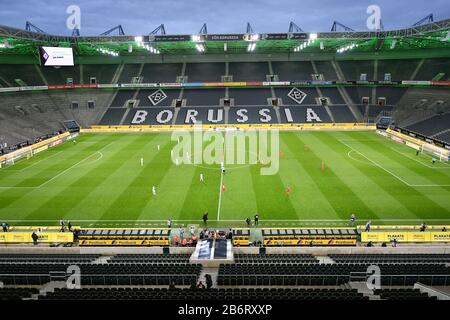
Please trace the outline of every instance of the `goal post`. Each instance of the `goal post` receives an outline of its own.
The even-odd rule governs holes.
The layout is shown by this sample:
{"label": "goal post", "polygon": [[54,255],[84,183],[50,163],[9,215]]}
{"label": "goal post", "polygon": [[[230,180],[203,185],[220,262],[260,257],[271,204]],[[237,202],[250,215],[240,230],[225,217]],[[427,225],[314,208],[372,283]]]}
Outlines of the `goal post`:
{"label": "goal post", "polygon": [[421,145],[421,153],[429,155],[437,159],[442,162],[448,162],[450,158],[450,150],[447,150],[428,143],[425,143]]}

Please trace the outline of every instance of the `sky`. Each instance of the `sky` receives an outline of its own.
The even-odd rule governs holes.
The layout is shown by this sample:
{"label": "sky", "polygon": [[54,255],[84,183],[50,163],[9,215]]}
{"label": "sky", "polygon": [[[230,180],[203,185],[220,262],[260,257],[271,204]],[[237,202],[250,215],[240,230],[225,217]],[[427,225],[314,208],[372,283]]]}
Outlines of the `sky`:
{"label": "sky", "polygon": [[287,32],[291,20],[307,32],[329,31],[334,20],[358,31],[367,30],[366,21],[369,16],[366,12],[368,5],[376,5],[380,7],[381,19],[385,30],[408,27],[430,13],[434,14],[435,21],[450,18],[450,9],[449,0],[327,0],[173,0],[126,0],[0,0],[0,24],[24,29],[27,20],[49,34],[64,35],[71,34],[66,22],[69,16],[66,9],[73,4],[80,8],[80,35],[97,35],[120,24],[127,35],[146,35],[163,22],[167,34],[197,34],[203,23],[207,23],[209,33],[245,33],[247,21],[251,23],[254,32],[265,33]]}

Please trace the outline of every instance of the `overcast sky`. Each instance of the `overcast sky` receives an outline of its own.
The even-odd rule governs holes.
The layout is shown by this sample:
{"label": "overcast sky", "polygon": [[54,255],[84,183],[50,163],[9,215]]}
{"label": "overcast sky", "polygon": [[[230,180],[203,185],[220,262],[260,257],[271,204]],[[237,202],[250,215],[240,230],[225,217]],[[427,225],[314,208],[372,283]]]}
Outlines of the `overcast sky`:
{"label": "overcast sky", "polygon": [[450,9],[449,0],[328,0],[183,0],[126,0],[5,0],[0,0],[0,25],[5,25],[24,28],[27,20],[49,33],[62,35],[71,33],[66,26],[66,21],[69,16],[66,12],[68,5],[79,5],[81,12],[81,35],[97,35],[119,24],[123,26],[125,33],[131,35],[146,35],[163,22],[168,34],[191,34],[198,33],[203,23],[207,23],[209,33],[245,33],[246,23],[250,22],[255,32],[287,32],[290,21],[293,21],[304,30],[308,32],[329,31],[334,19],[358,31],[366,30],[367,6],[374,4],[381,8],[381,17],[385,30],[407,27],[430,13],[434,13],[435,20],[450,18]]}

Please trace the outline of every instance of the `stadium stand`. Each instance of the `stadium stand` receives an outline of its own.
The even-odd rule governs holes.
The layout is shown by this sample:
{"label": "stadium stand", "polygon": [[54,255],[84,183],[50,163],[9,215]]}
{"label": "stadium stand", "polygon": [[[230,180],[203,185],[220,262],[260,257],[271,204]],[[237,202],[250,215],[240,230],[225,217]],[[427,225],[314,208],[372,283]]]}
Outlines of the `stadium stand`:
{"label": "stadium stand", "polygon": [[[76,120],[80,125],[84,127],[96,124],[100,121],[102,114],[104,113],[113,93],[106,91],[69,91],[27,94],[25,93],[11,93],[7,95],[3,95],[0,104],[0,124],[2,128],[0,135],[0,140],[6,141],[10,144],[18,143],[36,138],[43,135],[62,129],[64,120]],[[92,101],[96,104],[94,108],[88,108],[88,101]],[[72,101],[78,102],[78,108],[72,108]]]}
{"label": "stadium stand", "polygon": [[269,73],[268,62],[233,62],[229,64],[229,70],[228,75],[233,76],[233,81],[267,81],[266,77]]}
{"label": "stadium stand", "polygon": [[172,83],[176,82],[176,78],[181,75],[182,69],[182,64],[178,63],[173,63],[169,64],[163,63],[158,63],[152,64],[148,63],[144,65],[141,76],[143,77],[143,83],[159,83],[163,82]]}
{"label": "stadium stand", "polygon": [[447,114],[437,115],[433,116],[427,119],[405,127],[410,130],[430,137],[450,128],[450,113],[445,113]]}
{"label": "stadium stand", "polygon": [[41,68],[41,71],[49,85],[53,85],[70,84],[67,79],[72,79],[72,84],[77,84],[81,83],[80,78],[80,67],[81,66],[77,65],[73,67],[65,67]]}
{"label": "stadium stand", "polygon": [[183,95],[183,99],[186,99],[186,105],[191,106],[216,106],[220,105],[220,100],[225,98],[225,89],[220,88],[216,89],[204,89],[184,90]]}
{"label": "stadium stand", "polygon": [[44,300],[220,300],[269,300],[347,300],[351,301],[364,300],[369,299],[353,289],[270,289],[266,288],[262,289],[254,288],[245,289],[239,288],[217,289],[213,288],[209,289],[196,290],[186,289],[158,289],[136,288],[106,288],[108,289],[57,290],[44,296],[40,296],[39,299]]}
{"label": "stadium stand", "polygon": [[272,62],[272,66],[274,74],[278,76],[279,81],[292,81],[307,80],[311,80],[314,73],[311,62],[309,61],[287,62]]}
{"label": "stadium stand", "polygon": [[420,63],[420,60],[414,59],[401,59],[403,60],[395,59],[390,60],[378,60],[377,79],[374,80],[384,81],[386,72],[391,74],[391,80],[410,80],[412,76],[414,71]]}
{"label": "stadium stand", "polygon": [[185,74],[188,78],[188,82],[219,82],[222,80],[222,76],[225,75],[225,63],[186,63],[186,69]]}
{"label": "stadium stand", "polygon": [[422,293],[419,289],[401,288],[395,289],[379,289],[375,290],[375,294],[380,296],[384,300],[436,300],[436,297],[431,297],[426,293]]}
{"label": "stadium stand", "polygon": [[358,61],[338,61],[341,69],[344,75],[347,80],[361,80],[361,74],[366,74],[366,80],[368,81],[373,80],[374,74],[374,64],[373,60],[362,60]]}
{"label": "stadium stand", "polygon": [[234,106],[245,106],[260,105],[265,106],[263,105],[268,105],[267,99],[271,97],[271,93],[270,89],[237,89],[231,88],[233,89],[229,89],[229,97],[234,99]]}
{"label": "stadium stand", "polygon": [[83,78],[84,84],[90,84],[90,78],[96,77],[97,83],[104,84],[108,84],[112,83],[113,78],[117,70],[120,65],[114,64],[106,65],[95,65],[85,64],[82,65],[84,77]]}
{"label": "stadium stand", "polygon": [[328,81],[333,80],[338,80],[338,77],[335,71],[331,62],[329,61],[315,61],[312,63],[314,63],[317,69],[317,73],[323,75],[324,79]]}
{"label": "stadium stand", "polygon": [[450,66],[447,58],[440,58],[438,59],[426,59],[420,68],[414,79],[421,80],[450,80]]}
{"label": "stadium stand", "polygon": [[45,84],[38,72],[36,65],[17,65],[0,65],[0,76],[2,80],[2,85],[6,87],[6,86],[15,87],[25,85],[43,85]]}
{"label": "stadium stand", "polygon": [[132,83],[133,81],[133,77],[138,77],[142,66],[141,64],[124,64],[123,67],[122,71],[118,80],[119,83]]}
{"label": "stadium stand", "polygon": [[[234,264],[221,264],[218,269],[217,282],[209,289],[187,289],[199,280],[202,269],[202,265],[189,263],[191,254],[182,253],[174,254],[155,254],[121,253],[113,255],[91,254],[13,254],[1,253],[0,258],[0,279],[5,285],[0,291],[0,299],[79,300],[175,300],[195,299],[210,300],[234,300],[238,299],[261,300],[271,299],[292,300],[364,300],[373,299],[390,300],[394,299],[413,300],[436,299],[436,297],[412,288],[417,283],[432,286],[444,286],[450,284],[449,254],[407,254],[403,253],[375,254],[329,254],[327,263],[323,263],[323,257],[310,254],[281,253],[277,254],[234,254]],[[353,286],[356,281],[365,281],[367,267],[375,264],[380,267],[382,288],[374,290],[372,294],[368,294]],[[68,278],[67,268],[74,265],[80,266],[81,288],[74,290],[59,286]],[[55,290],[42,289],[52,282]],[[178,288],[166,288],[173,282]]]}

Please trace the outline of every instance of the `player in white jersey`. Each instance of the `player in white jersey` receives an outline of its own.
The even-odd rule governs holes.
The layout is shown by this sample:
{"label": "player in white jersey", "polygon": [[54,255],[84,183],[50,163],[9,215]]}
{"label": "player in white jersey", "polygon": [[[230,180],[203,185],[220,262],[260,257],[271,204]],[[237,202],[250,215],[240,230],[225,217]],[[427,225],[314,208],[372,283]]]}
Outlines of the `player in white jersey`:
{"label": "player in white jersey", "polygon": [[140,160],[141,166],[145,165],[144,164],[144,159],[142,156]]}
{"label": "player in white jersey", "polygon": [[204,183],[202,182],[204,182],[204,177],[203,173],[200,173],[200,182]]}
{"label": "player in white jersey", "polygon": [[160,151],[160,145],[158,143],[157,148],[157,150]]}
{"label": "player in white jersey", "polygon": [[152,192],[153,196],[156,196],[156,186],[152,186]]}

